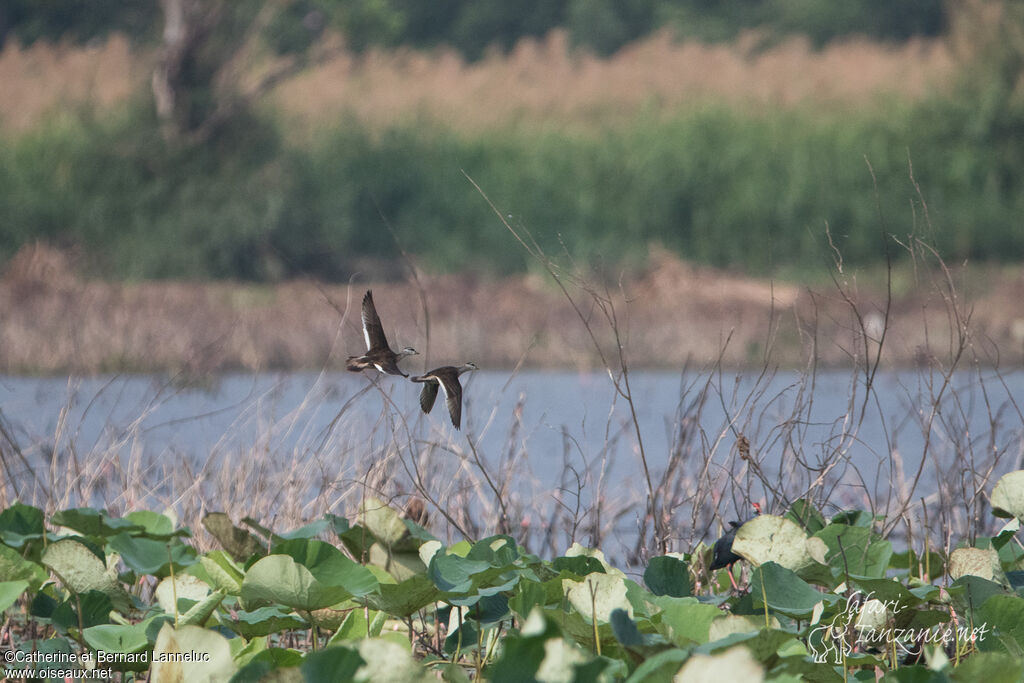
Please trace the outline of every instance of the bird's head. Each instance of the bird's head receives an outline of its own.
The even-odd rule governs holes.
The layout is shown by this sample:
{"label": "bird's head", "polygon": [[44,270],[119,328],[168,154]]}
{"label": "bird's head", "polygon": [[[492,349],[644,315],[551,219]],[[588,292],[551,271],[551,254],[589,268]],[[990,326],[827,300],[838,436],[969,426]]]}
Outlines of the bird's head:
{"label": "bird's head", "polygon": [[418,351],[411,347],[407,347],[402,348],[401,355],[406,356],[415,355],[419,355]]}
{"label": "bird's head", "polygon": [[462,372],[471,371],[479,369],[475,363],[471,362],[466,362],[461,369]]}

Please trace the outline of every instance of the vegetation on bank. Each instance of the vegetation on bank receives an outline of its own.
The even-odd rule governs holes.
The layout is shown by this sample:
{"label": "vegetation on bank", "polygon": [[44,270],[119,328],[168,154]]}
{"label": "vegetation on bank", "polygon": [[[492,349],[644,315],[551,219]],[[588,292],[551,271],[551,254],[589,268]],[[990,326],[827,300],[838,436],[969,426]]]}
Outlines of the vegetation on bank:
{"label": "vegetation on bank", "polygon": [[616,266],[646,256],[650,243],[659,243],[688,260],[765,272],[792,265],[820,263],[829,249],[825,228],[850,262],[884,261],[886,250],[900,251],[880,234],[924,231],[924,199],[935,231],[929,237],[948,258],[1011,261],[1024,259],[1024,200],[1015,179],[1024,176],[1024,138],[1014,134],[1024,106],[1008,93],[988,92],[997,102],[983,112],[964,99],[968,91],[914,105],[893,104],[877,112],[823,113],[806,110],[753,112],[714,106],[669,118],[637,117],[632,125],[588,133],[516,129],[461,134],[431,121],[412,121],[377,132],[348,119],[304,142],[286,142],[276,118],[255,115],[225,129],[204,147],[179,149],[162,139],[145,105],[116,112],[68,114],[0,144],[0,257],[10,258],[23,244],[38,240],[81,249],[95,274],[116,278],[230,278],[265,281],[304,274],[341,282],[371,262],[391,261],[400,246],[440,271],[470,268],[506,273],[524,269],[525,255],[509,251],[509,238],[463,173],[468,174],[550,252],[565,246],[578,260]]}
{"label": "vegetation on bank", "polygon": [[702,544],[690,552],[649,558],[641,580],[609,565],[600,551],[574,546],[552,561],[535,556],[506,534],[444,545],[421,526],[368,495],[353,520],[329,514],[298,529],[278,534],[247,517],[241,529],[224,513],[207,514],[202,523],[219,548],[200,552],[190,529],[177,527],[169,516],[140,509],[117,518],[87,507],[62,510],[45,519],[40,509],[17,503],[0,513],[0,596],[13,652],[5,658],[5,669],[55,675],[54,669],[98,668],[119,672],[127,682],[148,670],[150,681],[211,680],[435,680],[627,680],[632,681],[719,680],[724,670],[748,680],[1016,681],[1024,672],[1024,553],[1017,534],[1024,511],[1022,470],[1006,475],[991,492],[993,512],[1012,519],[996,536],[980,538],[944,554],[927,545],[897,552],[872,514],[852,509],[827,518],[803,499],[776,515],[759,516],[740,527],[731,548],[752,567],[741,591],[730,591],[725,570],[710,571],[710,548]]}
{"label": "vegetation on bank", "polygon": [[[979,10],[949,39],[969,45],[957,86],[914,103],[897,100],[849,111],[769,108],[759,111],[713,103],[676,112],[653,109],[602,127],[600,115],[584,126],[510,125],[464,132],[424,116],[377,128],[351,118],[319,125],[315,134],[295,135],[284,117],[263,105],[273,85],[336,53],[319,32],[290,47],[278,43],[289,35],[269,11],[260,22],[249,15],[258,2],[187,16],[199,43],[164,44],[153,69],[152,93],[140,94],[134,104],[101,111],[63,112],[27,132],[0,134],[0,260],[36,240],[79,249],[94,273],[113,278],[228,278],[269,281],[303,274],[343,282],[355,272],[396,260],[397,246],[438,270],[473,269],[508,272],[525,268],[525,256],[508,256],[509,241],[467,175],[550,253],[563,249],[580,262],[616,268],[644,256],[652,243],[663,245],[686,260],[763,272],[818,261],[837,248],[852,262],[879,262],[899,247],[884,237],[935,229],[929,240],[950,259],[1019,260],[1024,257],[1024,233],[1018,228],[1024,201],[1017,188],[1024,156],[1021,91],[1024,14],[1008,3],[994,19]],[[264,56],[245,79],[238,69],[250,53]],[[302,13],[285,18],[304,27]]]}

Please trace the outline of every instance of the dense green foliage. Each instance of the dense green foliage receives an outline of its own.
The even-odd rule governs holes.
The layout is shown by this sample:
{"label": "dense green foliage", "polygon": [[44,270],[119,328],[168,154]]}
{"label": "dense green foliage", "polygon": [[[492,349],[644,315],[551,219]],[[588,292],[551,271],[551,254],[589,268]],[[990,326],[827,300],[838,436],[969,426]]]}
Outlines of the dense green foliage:
{"label": "dense green foliage", "polygon": [[[208,514],[202,524],[223,548],[200,553],[188,540],[193,535],[162,514],[137,510],[120,519],[90,508],[63,510],[46,521],[40,509],[17,503],[0,514],[0,607],[7,611],[14,654],[5,658],[7,672],[77,668],[80,661],[131,674],[150,669],[151,681],[210,679],[239,681],[430,680],[428,672],[441,672],[445,680],[479,680],[670,681],[681,670],[685,680],[718,680],[709,671],[727,671],[746,680],[877,680],[876,671],[900,681],[1018,680],[1024,671],[1024,552],[1016,538],[1024,511],[1021,472],[1008,473],[991,493],[993,512],[1013,518],[998,535],[955,549],[946,558],[933,551],[896,553],[868,513],[853,510],[826,520],[813,506],[798,500],[784,516],[762,515],[741,526],[731,548],[752,566],[746,590],[729,592],[724,570],[708,574],[709,548],[702,545],[690,553],[652,558],[643,573],[643,584],[608,564],[601,553],[575,545],[552,562],[532,555],[507,535],[445,545],[374,498],[366,498],[355,521],[331,515],[280,535],[247,518],[240,529],[223,513]],[[178,675],[153,663],[173,652],[192,655]],[[61,653],[49,662],[27,659],[31,652]]]}
{"label": "dense green foliage", "polygon": [[[450,45],[472,60],[481,57],[490,45],[508,49],[524,36],[539,37],[556,28],[566,28],[575,43],[606,56],[628,42],[665,27],[680,35],[709,40],[731,39],[743,30],[760,26],[778,34],[803,33],[819,44],[840,36],[861,34],[876,38],[901,40],[914,35],[937,35],[944,30],[946,22],[942,0],[846,0],[839,5],[829,0],[641,0],[534,0],[512,3],[501,0],[353,0],[341,3],[325,0],[304,0],[288,3],[282,20],[275,28],[276,35],[302,38],[302,18],[316,16],[329,20],[343,32],[352,47],[409,45],[419,47]],[[8,30],[26,44],[38,39],[58,40],[65,37],[85,42],[114,30],[126,31],[136,39],[156,40],[161,19],[158,0],[70,1],[11,0],[0,7],[0,46]],[[230,11],[256,15],[260,1],[229,2]]]}
{"label": "dense green foliage", "polygon": [[[523,269],[526,258],[461,171],[475,179],[496,204],[554,253],[564,244],[578,259],[616,264],[644,256],[650,243],[660,243],[692,261],[764,271],[783,266],[817,264],[828,253],[825,225],[848,260],[882,261],[887,245],[881,234],[934,230],[933,243],[952,259],[1018,260],[1024,257],[1024,198],[1015,180],[1024,177],[1024,106],[995,89],[859,113],[833,114],[800,110],[751,113],[724,107],[684,113],[668,119],[638,117],[632,124],[586,134],[504,129],[463,135],[424,121],[375,132],[349,120],[303,144],[286,144],[273,120],[251,114],[224,128],[205,146],[183,149],[165,144],[145,108],[111,116],[66,116],[0,145],[0,256],[7,259],[25,242],[38,239],[83,248],[100,274],[116,277],[188,277],[272,279],[301,273],[343,280],[369,260],[391,261],[398,252],[386,225],[392,225],[403,247],[437,269],[471,267],[501,272]],[[922,198],[910,180],[910,161]],[[988,97],[992,105],[979,108],[976,100]],[[930,226],[919,199],[928,203]]]}

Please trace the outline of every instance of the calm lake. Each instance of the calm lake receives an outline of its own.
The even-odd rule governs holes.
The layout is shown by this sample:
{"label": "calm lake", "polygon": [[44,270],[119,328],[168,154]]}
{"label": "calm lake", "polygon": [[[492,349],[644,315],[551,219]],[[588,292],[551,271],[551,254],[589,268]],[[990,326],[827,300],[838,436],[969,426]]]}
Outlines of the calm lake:
{"label": "calm lake", "polygon": [[[272,458],[316,453],[340,437],[357,444],[398,430],[410,438],[457,443],[468,435],[488,463],[513,450],[522,454],[537,482],[553,481],[567,461],[582,468],[607,455],[606,473],[627,486],[643,485],[631,410],[606,373],[524,371],[515,373],[482,370],[464,376],[465,398],[462,434],[452,430],[442,399],[427,417],[418,408],[418,385],[393,376],[375,378],[344,372],[220,376],[201,386],[180,386],[156,375],[77,378],[0,377],[0,412],[18,444],[32,457],[42,457],[72,446],[80,458],[112,449],[142,453],[144,459],[184,459],[200,464],[214,453],[234,452]],[[871,487],[892,476],[885,467],[896,452],[905,471],[914,472],[926,452],[922,495],[934,489],[935,474],[958,470],[962,458],[995,459],[995,472],[1019,468],[1024,437],[1024,372],[983,370],[956,374],[947,387],[938,371],[880,372],[865,403],[865,377],[846,371],[822,371],[812,378],[790,371],[767,376],[754,372],[691,373],[633,372],[629,378],[643,445],[652,472],[662,472],[673,449],[701,453],[725,473],[738,467],[735,444],[739,433],[748,438],[756,458],[767,471],[780,466],[787,453],[799,455],[803,464],[823,463],[838,452],[859,469],[857,480]]]}

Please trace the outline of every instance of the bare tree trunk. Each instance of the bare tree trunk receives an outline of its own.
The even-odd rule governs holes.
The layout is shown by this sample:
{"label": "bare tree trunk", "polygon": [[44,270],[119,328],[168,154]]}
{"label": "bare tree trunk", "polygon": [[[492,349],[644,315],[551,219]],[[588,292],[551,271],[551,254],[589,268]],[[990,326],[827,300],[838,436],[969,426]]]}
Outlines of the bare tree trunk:
{"label": "bare tree trunk", "polygon": [[[252,59],[259,41],[281,6],[273,1],[261,5],[244,26],[224,27],[224,20],[233,7],[224,0],[159,0],[164,17],[163,43],[151,81],[157,116],[165,139],[176,144],[202,144],[219,128],[279,84],[310,65],[337,53],[337,49],[305,50],[279,60],[271,66],[258,82],[243,90],[238,87],[242,75]],[[317,16],[307,30],[319,32]]]}
{"label": "bare tree trunk", "polygon": [[154,95],[156,110],[164,137],[170,140],[178,138],[182,132],[179,118],[176,114],[178,104],[181,67],[188,50],[190,27],[187,15],[195,13],[191,11],[196,3],[192,0],[159,0],[164,16],[163,46],[152,76],[152,90]]}

